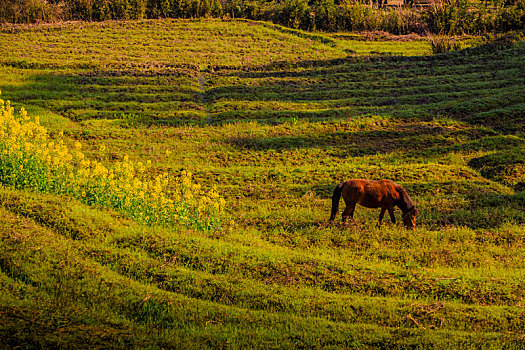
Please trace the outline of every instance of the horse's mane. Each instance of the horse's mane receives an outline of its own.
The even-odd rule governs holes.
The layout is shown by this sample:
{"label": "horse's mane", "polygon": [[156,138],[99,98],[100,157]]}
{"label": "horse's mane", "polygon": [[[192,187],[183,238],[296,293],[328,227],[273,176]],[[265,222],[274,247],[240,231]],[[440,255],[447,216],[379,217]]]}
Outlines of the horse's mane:
{"label": "horse's mane", "polygon": [[404,188],[398,185],[397,189],[400,196],[400,204],[403,204],[401,205],[397,205],[402,209],[403,213],[406,210],[410,210],[415,207],[414,203],[413,203],[408,194]]}

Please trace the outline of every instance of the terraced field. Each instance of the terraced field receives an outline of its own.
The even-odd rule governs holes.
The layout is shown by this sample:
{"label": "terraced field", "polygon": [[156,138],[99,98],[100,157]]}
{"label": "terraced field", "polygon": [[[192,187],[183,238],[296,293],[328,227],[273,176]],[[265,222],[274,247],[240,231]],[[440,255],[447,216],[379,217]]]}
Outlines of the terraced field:
{"label": "terraced field", "polygon": [[[88,156],[111,165],[125,158],[153,164],[148,173],[191,171],[195,181],[207,188],[215,185],[226,201],[229,210],[221,230],[203,231],[182,227],[143,226],[116,211],[68,197],[2,188],[0,215],[0,345],[10,348],[244,348],[525,348],[525,165],[525,44],[486,45],[442,56],[431,56],[427,40],[365,42],[340,35],[329,36],[296,31],[264,23],[241,21],[174,21],[168,20],[7,28],[0,33],[0,96],[38,116],[53,138],[62,136],[67,146],[79,141]],[[355,178],[391,178],[406,188],[421,212],[414,232],[388,222],[376,229],[378,210],[356,209],[355,223],[327,225],[332,191],[337,182]],[[102,156],[101,145],[110,151]]]}

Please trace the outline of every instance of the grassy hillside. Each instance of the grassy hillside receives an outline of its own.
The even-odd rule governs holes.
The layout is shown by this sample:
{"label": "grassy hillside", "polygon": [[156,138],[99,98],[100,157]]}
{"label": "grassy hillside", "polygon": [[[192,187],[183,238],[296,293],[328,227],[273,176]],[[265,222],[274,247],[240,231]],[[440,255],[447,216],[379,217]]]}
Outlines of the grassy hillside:
{"label": "grassy hillside", "polygon": [[[121,210],[62,192],[39,193],[3,186],[0,190],[0,346],[10,348],[327,348],[520,348],[524,347],[525,298],[525,72],[525,44],[489,45],[440,56],[428,56],[431,47],[426,40],[403,41],[396,38],[367,41],[358,36],[311,34],[257,22],[177,21],[168,20],[5,28],[0,34],[0,95],[39,118],[51,136],[72,148],[79,142],[86,156],[111,168],[126,160],[150,164],[143,176],[153,178],[163,172],[178,174],[187,170],[204,189],[214,186],[226,201],[227,212],[219,229],[203,230],[186,226],[142,225]],[[334,185],[354,177],[394,179],[405,187],[420,210],[418,226],[413,232],[389,222],[375,228],[379,211],[357,207],[354,224],[327,224]]]}

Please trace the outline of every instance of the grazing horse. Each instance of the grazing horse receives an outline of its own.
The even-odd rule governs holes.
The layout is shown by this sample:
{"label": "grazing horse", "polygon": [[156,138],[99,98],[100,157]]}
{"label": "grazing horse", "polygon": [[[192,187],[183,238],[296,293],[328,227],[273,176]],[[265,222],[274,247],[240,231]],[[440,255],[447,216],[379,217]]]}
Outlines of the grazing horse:
{"label": "grazing horse", "polygon": [[341,196],[347,206],[342,215],[343,223],[349,216],[352,220],[356,204],[369,208],[381,208],[378,225],[380,226],[384,215],[387,210],[393,223],[395,223],[394,206],[398,206],[401,210],[404,225],[408,228],[415,229],[418,212],[405,189],[396,183],[390,180],[379,180],[373,181],[361,179],[353,179],[341,183],[336,186],[332,198],[332,209],[329,221],[333,221],[337,213]]}

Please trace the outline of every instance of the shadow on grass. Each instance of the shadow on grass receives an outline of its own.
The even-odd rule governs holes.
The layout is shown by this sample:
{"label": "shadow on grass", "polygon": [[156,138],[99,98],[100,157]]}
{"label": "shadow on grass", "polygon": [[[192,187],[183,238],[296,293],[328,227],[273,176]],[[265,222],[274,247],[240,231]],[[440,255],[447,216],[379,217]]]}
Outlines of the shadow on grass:
{"label": "shadow on grass", "polygon": [[[229,122],[239,119],[254,119],[260,122],[286,122],[286,119],[326,120],[330,118],[344,118],[367,111],[392,117],[428,120],[438,116],[444,116],[478,125],[493,126],[502,130],[510,130],[507,122],[512,119],[519,124],[511,127],[513,133],[522,130],[525,119],[521,106],[525,103],[525,74],[521,68],[523,64],[521,56],[525,51],[525,45],[499,52],[467,51],[439,57],[390,57],[376,58],[368,62],[354,62],[352,58],[328,61],[308,61],[296,63],[284,63],[266,66],[252,71],[218,71],[217,76],[232,79],[236,84],[217,85],[205,91],[210,104],[216,103],[221,108],[213,114],[214,122]],[[503,121],[495,117],[496,113],[508,117]]]}
{"label": "shadow on grass", "polygon": [[[493,133],[471,128],[458,129],[418,123],[406,123],[402,121],[392,119],[384,126],[367,125],[366,121],[345,122],[345,126],[341,125],[340,129],[348,129],[348,131],[328,132],[318,131],[302,131],[303,135],[260,138],[249,136],[241,136],[230,139],[231,144],[241,149],[258,150],[274,150],[279,151],[304,148],[335,149],[342,149],[348,152],[346,156],[356,156],[371,155],[379,153],[406,152],[413,152],[413,156],[427,149],[438,152],[444,147],[451,147],[465,142],[478,140],[483,135],[493,135]],[[356,131],[361,127],[372,130]]]}
{"label": "shadow on grass", "polygon": [[525,192],[520,192],[512,195],[506,194],[488,194],[484,196],[474,195],[467,197],[469,203],[449,212],[440,214],[431,225],[436,227],[453,225],[456,226],[465,226],[474,229],[493,229],[509,223],[521,225],[525,223]]}
{"label": "shadow on grass", "polygon": [[4,86],[2,98],[11,100],[18,105],[35,105],[49,110],[75,121],[94,119],[119,119],[130,120],[137,124],[171,124],[180,120],[198,124],[204,117],[202,102],[203,94],[194,78],[194,72],[169,71],[127,70],[92,71],[81,70],[64,72],[40,70],[23,72],[26,84],[14,86]]}
{"label": "shadow on grass", "polygon": [[134,347],[138,345],[145,346],[145,344],[138,336],[145,336],[137,329],[130,329],[126,325],[97,320],[97,324],[93,323],[92,316],[79,314],[78,309],[75,313],[68,310],[64,311],[62,306],[57,309],[57,305],[49,305],[48,309],[56,309],[50,316],[49,311],[40,309],[10,306],[2,306],[2,321],[0,325],[0,347],[7,349],[23,349],[62,348],[65,343],[69,343],[68,348],[79,348],[102,349],[107,348],[108,344],[119,344],[118,348]]}
{"label": "shadow on grass", "polygon": [[[200,125],[225,123],[240,120],[257,120],[264,123],[284,123],[292,119],[305,119],[311,121],[321,121],[365,114],[377,114],[393,117],[426,120],[442,115],[474,123],[508,129],[508,119],[518,121],[511,127],[513,133],[524,129],[525,117],[522,106],[525,102],[525,73],[522,68],[525,44],[497,51],[471,50],[443,56],[425,56],[415,57],[395,56],[349,57],[330,60],[309,60],[293,62],[276,62],[265,66],[243,67],[211,67],[205,72],[195,67],[133,67],[129,69],[90,70],[80,67],[72,67],[65,72],[49,67],[29,67],[23,72],[32,76],[24,86],[7,86],[3,88],[5,97],[19,103],[34,104],[74,120],[105,118],[125,119],[133,115],[133,123],[149,125],[156,124],[177,125],[183,123]],[[282,103],[300,103],[313,104],[305,109],[297,110]],[[204,88],[199,82],[203,76],[209,82]],[[495,117],[496,113],[508,117],[503,121]],[[278,105],[258,105],[263,102],[274,102]],[[220,107],[224,101],[233,105]],[[244,106],[255,101],[255,106]]]}

